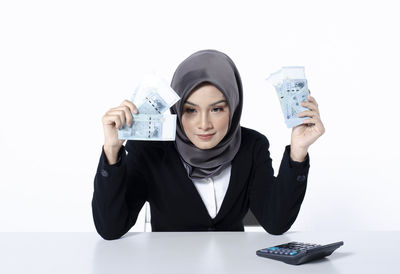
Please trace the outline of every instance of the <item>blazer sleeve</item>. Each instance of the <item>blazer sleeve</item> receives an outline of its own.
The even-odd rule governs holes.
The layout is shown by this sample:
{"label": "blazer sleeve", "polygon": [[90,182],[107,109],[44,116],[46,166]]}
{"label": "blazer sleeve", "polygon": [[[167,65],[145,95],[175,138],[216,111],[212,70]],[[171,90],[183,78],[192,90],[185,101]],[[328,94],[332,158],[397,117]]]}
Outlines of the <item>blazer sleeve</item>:
{"label": "blazer sleeve", "polygon": [[279,235],[289,230],[296,219],[306,192],[307,179],[309,168],[309,157],[308,152],[305,160],[302,162],[296,162],[290,159],[290,145],[286,146],[280,166],[278,176],[275,178],[269,151],[269,143],[266,137],[265,136],[256,142],[255,149],[253,154],[255,166],[254,168],[253,179],[250,186],[250,208],[256,218],[264,229],[269,233],[275,235]]}
{"label": "blazer sleeve", "polygon": [[118,162],[109,166],[103,147],[94,181],[94,189],[92,201],[92,212],[95,226],[98,233],[101,237],[107,240],[111,240],[118,239],[129,231],[136,222],[138,215],[146,200],[147,192],[145,178],[140,165],[140,151],[135,149],[133,141],[128,141],[126,147],[122,146],[118,154]]}

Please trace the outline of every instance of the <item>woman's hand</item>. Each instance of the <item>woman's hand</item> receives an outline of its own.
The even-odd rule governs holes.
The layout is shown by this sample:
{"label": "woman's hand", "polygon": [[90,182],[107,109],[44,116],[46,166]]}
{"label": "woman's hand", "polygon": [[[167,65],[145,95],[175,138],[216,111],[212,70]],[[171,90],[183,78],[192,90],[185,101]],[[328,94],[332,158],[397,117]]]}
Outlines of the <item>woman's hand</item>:
{"label": "woman's hand", "polygon": [[305,119],[301,124],[297,126],[292,129],[291,140],[291,151],[290,155],[293,161],[303,162],[306,156],[309,146],[315,142],[325,131],[324,126],[321,120],[317,102],[314,97],[308,95],[308,102],[302,102],[301,105],[310,109],[299,113],[297,117],[310,117],[309,119]]}
{"label": "woman's hand", "polygon": [[117,160],[118,153],[125,140],[118,139],[118,129],[120,129],[126,124],[131,126],[133,121],[132,114],[133,113],[137,114],[138,112],[137,108],[132,102],[128,100],[124,100],[120,106],[112,108],[103,116],[102,120],[104,132],[104,151],[108,160],[109,164],[114,164]]}

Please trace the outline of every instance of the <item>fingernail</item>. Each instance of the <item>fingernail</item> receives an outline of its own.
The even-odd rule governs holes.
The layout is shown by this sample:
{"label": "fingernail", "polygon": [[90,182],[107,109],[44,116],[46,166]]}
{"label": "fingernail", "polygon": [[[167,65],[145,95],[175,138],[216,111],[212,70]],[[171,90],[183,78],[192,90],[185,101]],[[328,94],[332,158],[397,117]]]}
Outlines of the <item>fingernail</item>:
{"label": "fingernail", "polygon": [[139,112],[135,109],[134,112],[136,114]]}

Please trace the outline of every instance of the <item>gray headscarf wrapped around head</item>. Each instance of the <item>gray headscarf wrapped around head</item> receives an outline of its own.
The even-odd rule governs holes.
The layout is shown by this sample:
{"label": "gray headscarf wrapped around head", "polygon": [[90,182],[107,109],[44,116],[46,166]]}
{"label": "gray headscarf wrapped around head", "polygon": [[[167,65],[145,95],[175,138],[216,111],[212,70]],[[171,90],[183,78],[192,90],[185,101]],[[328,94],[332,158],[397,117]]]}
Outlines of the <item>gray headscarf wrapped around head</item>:
{"label": "gray headscarf wrapped around head", "polygon": [[[176,70],[172,79],[171,86],[181,98],[170,110],[172,114],[177,114],[178,119],[177,124],[175,146],[187,171],[189,178],[194,179],[200,179],[218,175],[224,168],[228,166],[235,156],[239,149],[241,141],[241,134],[240,121],[243,103],[242,84],[238,70],[232,60],[224,53],[214,50],[202,50],[192,54],[181,63]],[[181,121],[183,106],[190,93],[197,87],[204,82],[208,82],[218,88],[224,95],[228,103],[230,111],[229,127],[226,135],[215,147],[208,149],[201,149],[195,146],[185,134]]]}

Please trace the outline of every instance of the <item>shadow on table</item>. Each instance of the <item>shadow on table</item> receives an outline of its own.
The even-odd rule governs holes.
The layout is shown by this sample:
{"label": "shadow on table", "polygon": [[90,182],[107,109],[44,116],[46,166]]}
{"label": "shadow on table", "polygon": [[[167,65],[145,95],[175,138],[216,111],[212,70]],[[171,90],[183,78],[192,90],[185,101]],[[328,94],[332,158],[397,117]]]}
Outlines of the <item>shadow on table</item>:
{"label": "shadow on table", "polygon": [[341,252],[335,251],[334,253],[327,257],[326,257],[309,262],[306,264],[318,264],[324,262],[330,261],[332,262],[345,257],[351,256],[355,253],[347,252]]}

